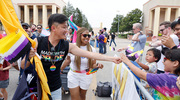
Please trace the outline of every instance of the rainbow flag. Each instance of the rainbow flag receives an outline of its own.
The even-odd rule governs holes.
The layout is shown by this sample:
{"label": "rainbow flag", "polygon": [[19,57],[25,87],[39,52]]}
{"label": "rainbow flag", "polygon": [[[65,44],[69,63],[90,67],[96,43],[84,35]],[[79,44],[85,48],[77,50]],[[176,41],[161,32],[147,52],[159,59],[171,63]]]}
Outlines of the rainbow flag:
{"label": "rainbow flag", "polygon": [[94,68],[86,73],[86,75],[89,75],[94,73],[98,71],[97,70],[100,68],[96,67],[98,68]]}
{"label": "rainbow flag", "polygon": [[41,36],[49,36],[50,34],[49,30],[48,32],[47,29],[43,28],[42,28]]}
{"label": "rainbow flag", "polygon": [[46,27],[46,30],[49,31],[49,27]]}
{"label": "rainbow flag", "polygon": [[78,26],[72,21],[73,17],[73,16],[72,14],[69,18],[68,23],[70,27],[70,28],[74,29],[73,35],[73,39],[72,43],[75,43],[76,42],[77,34]]}

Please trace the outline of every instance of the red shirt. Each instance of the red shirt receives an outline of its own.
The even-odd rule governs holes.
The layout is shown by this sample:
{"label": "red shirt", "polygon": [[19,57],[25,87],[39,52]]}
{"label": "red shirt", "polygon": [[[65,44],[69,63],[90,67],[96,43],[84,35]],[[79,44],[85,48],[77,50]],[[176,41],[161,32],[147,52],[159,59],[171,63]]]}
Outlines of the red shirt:
{"label": "red shirt", "polygon": [[0,33],[0,40],[3,36],[2,33],[1,35]]}
{"label": "red shirt", "polygon": [[[1,71],[0,69],[0,81],[7,80],[9,77],[9,70]],[[4,68],[10,65],[10,63],[5,60],[4,60],[2,68],[3,67]]]}

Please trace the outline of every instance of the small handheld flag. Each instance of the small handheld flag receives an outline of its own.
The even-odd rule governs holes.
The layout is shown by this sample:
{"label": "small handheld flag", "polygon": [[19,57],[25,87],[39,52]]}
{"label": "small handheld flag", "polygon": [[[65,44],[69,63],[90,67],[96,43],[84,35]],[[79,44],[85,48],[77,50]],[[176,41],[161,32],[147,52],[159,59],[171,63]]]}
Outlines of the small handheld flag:
{"label": "small handheld flag", "polygon": [[100,69],[97,67],[95,68],[94,68],[86,73],[86,75],[89,75],[94,73],[98,71],[96,70]]}

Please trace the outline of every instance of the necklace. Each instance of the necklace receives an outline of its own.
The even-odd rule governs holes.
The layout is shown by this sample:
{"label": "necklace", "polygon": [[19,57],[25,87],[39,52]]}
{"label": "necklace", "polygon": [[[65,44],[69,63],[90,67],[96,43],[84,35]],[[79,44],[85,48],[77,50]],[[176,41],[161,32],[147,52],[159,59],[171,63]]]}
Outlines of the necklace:
{"label": "necklace", "polygon": [[[57,70],[56,69],[56,65],[55,67],[56,59],[55,61],[56,56],[55,58],[55,52],[54,54],[55,50],[55,48],[56,47],[52,46],[50,51],[50,48],[49,37],[48,38],[48,49],[49,53],[51,56],[50,60],[52,65],[50,66],[50,70],[53,71]],[[60,47],[60,43],[58,43],[58,49],[57,53],[59,51]],[[51,52],[53,53],[51,54],[50,52]]]}

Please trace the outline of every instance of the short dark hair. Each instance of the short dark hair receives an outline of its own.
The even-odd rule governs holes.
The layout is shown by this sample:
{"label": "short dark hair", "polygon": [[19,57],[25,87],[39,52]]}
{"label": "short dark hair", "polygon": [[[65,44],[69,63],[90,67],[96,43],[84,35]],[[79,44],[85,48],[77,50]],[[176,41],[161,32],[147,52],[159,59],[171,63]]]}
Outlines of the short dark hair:
{"label": "short dark hair", "polygon": [[180,17],[179,17],[174,21],[173,21],[171,25],[171,29],[174,29],[177,24],[180,24]]}
{"label": "short dark hair", "polygon": [[36,27],[40,26],[42,29],[42,25],[36,25],[38,26]]}
{"label": "short dark hair", "polygon": [[165,57],[171,60],[172,61],[178,61],[179,63],[179,65],[177,69],[176,68],[174,72],[177,76],[178,75],[180,74],[180,49],[179,48],[177,49],[173,49],[169,50],[166,52],[165,53]]}
{"label": "short dark hair", "polygon": [[165,27],[166,28],[171,27],[171,22],[169,21],[165,21],[161,23],[160,26],[164,25]]}
{"label": "short dark hair", "polygon": [[61,14],[53,14],[49,17],[48,21],[48,25],[51,32],[51,26],[56,22],[60,24],[61,24],[68,20],[68,19],[65,15]]}
{"label": "short dark hair", "polygon": [[154,62],[158,62],[159,61],[161,57],[161,53],[160,50],[159,50],[155,48],[152,48],[147,51],[152,51],[154,55],[155,59],[156,58],[158,59]]}
{"label": "short dark hair", "polygon": [[104,28],[105,32],[107,29],[105,26]]}

